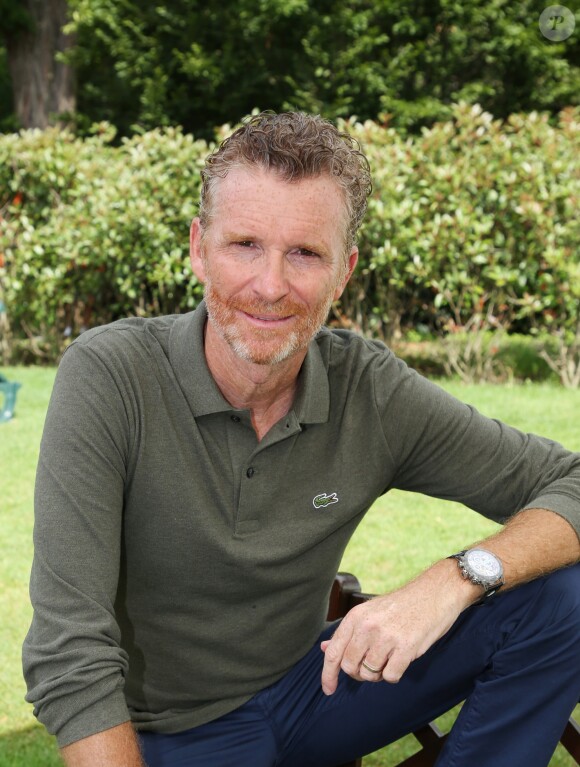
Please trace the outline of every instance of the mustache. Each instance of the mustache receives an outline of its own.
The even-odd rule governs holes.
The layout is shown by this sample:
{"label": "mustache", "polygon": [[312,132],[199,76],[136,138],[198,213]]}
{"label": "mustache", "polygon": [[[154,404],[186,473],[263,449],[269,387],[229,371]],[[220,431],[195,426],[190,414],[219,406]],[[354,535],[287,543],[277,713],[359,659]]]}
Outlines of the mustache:
{"label": "mustache", "polygon": [[240,311],[255,316],[266,315],[264,316],[273,315],[280,317],[295,316],[304,317],[308,315],[307,308],[303,305],[290,299],[283,299],[273,303],[257,298],[225,298],[224,303],[230,309]]}

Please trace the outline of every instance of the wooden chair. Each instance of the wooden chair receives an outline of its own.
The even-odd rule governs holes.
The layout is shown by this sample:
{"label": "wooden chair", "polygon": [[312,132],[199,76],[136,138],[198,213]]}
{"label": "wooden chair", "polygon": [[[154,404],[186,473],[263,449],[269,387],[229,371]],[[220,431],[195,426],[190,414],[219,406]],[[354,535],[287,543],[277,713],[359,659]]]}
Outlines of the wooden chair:
{"label": "wooden chair", "polygon": [[[335,620],[344,616],[353,607],[371,598],[373,596],[362,592],[361,585],[356,577],[348,573],[338,573],[334,582],[329,601],[328,620]],[[447,735],[441,732],[435,723],[432,722],[413,733],[421,747],[419,751],[399,763],[398,767],[433,767]],[[561,737],[560,741],[579,766],[580,764],[580,725],[571,717],[567,724]],[[362,757],[353,761],[342,764],[340,767],[362,767]]]}

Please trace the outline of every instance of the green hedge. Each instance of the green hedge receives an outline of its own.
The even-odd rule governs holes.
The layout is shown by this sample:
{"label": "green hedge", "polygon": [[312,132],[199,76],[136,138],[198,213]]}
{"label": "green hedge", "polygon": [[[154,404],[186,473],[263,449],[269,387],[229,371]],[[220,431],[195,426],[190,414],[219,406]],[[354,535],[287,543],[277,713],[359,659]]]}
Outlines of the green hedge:
{"label": "green hedge", "polygon": [[36,348],[53,357],[68,336],[79,332],[84,326],[105,323],[124,315],[176,312],[195,306],[201,289],[190,276],[187,259],[188,223],[195,214],[199,188],[199,168],[208,147],[176,130],[156,131],[124,142],[119,148],[110,146],[111,134],[106,129],[96,137],[84,141],[56,131],[30,132],[0,138],[0,188],[4,191],[6,210],[0,235],[0,250],[5,254],[2,275],[4,297],[13,336],[14,355],[36,343]]}
{"label": "green hedge", "polygon": [[576,313],[580,294],[579,219],[577,212],[580,189],[580,109],[562,112],[558,127],[550,127],[546,115],[513,116],[503,124],[476,107],[456,106],[454,120],[425,131],[420,138],[407,140],[370,122],[353,130],[366,147],[374,169],[375,187],[368,220],[361,237],[362,269],[350,295],[349,316],[360,315],[369,328],[388,338],[402,328],[423,325],[433,330],[462,328],[475,314],[490,315],[491,324],[525,331],[569,323]]}
{"label": "green hedge", "polygon": [[[572,334],[577,323],[580,297],[579,219],[577,209],[580,192],[580,109],[565,110],[554,128],[544,114],[516,115],[501,124],[477,107],[455,105],[453,119],[408,139],[375,123],[346,122],[347,129],[361,141],[373,168],[375,187],[360,239],[361,263],[343,298],[335,308],[333,321],[392,341],[412,327],[435,333],[463,330],[476,320],[479,330],[501,328],[524,333],[559,330]],[[202,289],[190,273],[188,262],[188,226],[197,209],[202,162],[212,147],[176,129],[156,130],[114,145],[112,128],[101,124],[91,138],[82,140],[62,131],[30,132],[0,136],[0,300],[7,309],[0,327],[4,362],[43,357],[53,361],[67,342],[85,327],[131,314],[142,315],[186,311],[199,301]]]}

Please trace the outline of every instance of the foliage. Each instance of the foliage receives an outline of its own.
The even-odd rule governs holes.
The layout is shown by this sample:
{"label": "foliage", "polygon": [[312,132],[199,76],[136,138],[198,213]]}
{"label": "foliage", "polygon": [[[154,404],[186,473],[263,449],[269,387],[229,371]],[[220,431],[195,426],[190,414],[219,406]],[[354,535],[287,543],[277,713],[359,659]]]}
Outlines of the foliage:
{"label": "foliage", "polygon": [[[421,127],[450,117],[454,102],[478,103],[501,119],[515,112],[538,110],[556,113],[566,106],[578,104],[580,73],[577,49],[570,40],[557,44],[543,38],[537,20],[545,5],[536,0],[509,3],[505,0],[436,0],[229,0],[167,0],[163,3],[142,0],[68,0],[71,13],[70,30],[76,32],[78,43],[70,58],[76,69],[78,85],[78,127],[85,132],[94,121],[109,120],[122,136],[175,124],[200,137],[211,138],[214,126],[240,118],[255,108],[297,108],[318,112],[332,119],[354,115],[415,132]],[[21,0],[0,0],[5,35],[14,35],[22,25]],[[9,103],[0,103],[0,124],[8,125]],[[0,94],[8,82],[0,51]]]}
{"label": "foliage", "polygon": [[563,385],[569,388],[580,388],[580,322],[578,322],[575,333],[572,335],[564,330],[558,330],[553,335],[557,340],[557,348],[555,353],[551,351],[549,345],[542,349],[541,356],[551,369],[558,374]]}
{"label": "foliage", "polygon": [[[412,327],[457,338],[470,327],[539,334],[544,330],[561,336],[561,348],[551,342],[544,349],[559,364],[563,352],[573,359],[580,300],[579,220],[575,213],[580,195],[580,111],[564,110],[553,127],[545,114],[513,115],[504,124],[476,106],[454,105],[453,119],[423,130],[420,136],[405,139],[393,129],[370,122],[341,122],[363,145],[371,162],[375,182],[367,219],[360,234],[360,264],[340,303],[334,307],[333,322],[393,341]],[[67,133],[31,132],[0,137],[0,186],[4,218],[0,219],[0,253],[4,253],[0,274],[12,332],[14,360],[32,353],[53,360],[69,336],[88,326],[131,314],[169,313],[193,308],[202,291],[187,267],[187,231],[199,195],[200,167],[211,146],[175,129],[156,130],[113,145],[113,129],[101,124],[86,141]],[[469,351],[484,364],[487,345]],[[460,345],[464,365],[473,367]]]}
{"label": "foliage", "polygon": [[404,139],[395,132],[370,122],[350,125],[352,133],[363,142],[374,168],[375,188],[360,240],[362,267],[343,300],[345,315],[359,328],[393,339],[404,327],[422,325],[452,333],[462,330],[476,316],[488,318],[488,327],[500,327],[510,331],[546,329],[563,331],[569,343],[576,332],[579,315],[579,222],[576,212],[580,191],[579,155],[580,127],[578,110],[564,110],[555,129],[543,114],[513,115],[503,124],[477,107],[454,106],[454,119],[423,131],[419,139]]}
{"label": "foliage", "polygon": [[127,314],[169,313],[194,306],[200,288],[191,277],[187,265],[189,220],[195,215],[195,202],[198,198],[199,164],[208,147],[172,128],[124,141],[119,148],[109,146],[113,133],[106,128],[85,142],[66,133],[53,131],[7,136],[0,143],[0,166],[4,169],[0,187],[9,191],[0,239],[4,253],[4,303],[8,307],[11,325],[27,338],[24,348],[52,360],[66,339],[89,325],[99,324]]}
{"label": "foliage", "polygon": [[[580,71],[573,59],[572,46],[550,44],[541,35],[536,22],[542,7],[532,0],[515,5],[502,0],[441,0],[435,3],[410,0],[238,0],[225,4],[215,0],[172,0],[163,4],[130,0],[70,0],[79,41],[77,52],[80,81],[91,85],[91,94],[79,92],[80,110],[101,120],[104,106],[107,118],[126,129],[128,117],[144,129],[175,122],[200,135],[210,136],[213,126],[250,112],[254,108],[300,108],[334,118],[356,114],[360,119],[375,119],[382,114],[399,128],[417,127],[450,116],[450,105],[455,101],[478,102],[499,117],[532,109],[555,110],[577,102]],[[114,82],[113,97],[124,99],[115,105],[110,100],[110,84]],[[105,66],[95,72],[95,59]]]}
{"label": "foliage", "polygon": [[[240,0],[225,4],[216,0],[171,0],[163,4],[125,0],[69,0],[73,10],[71,27],[78,33],[78,46],[72,61],[78,69],[80,81],[88,84],[79,90],[79,111],[90,119],[110,119],[122,132],[141,131],[160,125],[178,124],[210,139],[214,126],[249,112],[257,105],[274,108],[293,101],[299,70],[304,68],[301,40],[316,14],[305,0]],[[312,73],[308,67],[300,77],[303,89]],[[94,66],[96,59],[102,65],[96,73]]]}
{"label": "foliage", "polygon": [[415,334],[411,331],[401,340],[393,343],[393,349],[398,356],[425,376],[440,379],[449,375],[466,383],[477,382],[511,383],[518,382],[557,382],[560,376],[548,363],[543,355],[547,352],[552,357],[556,357],[559,349],[558,339],[547,333],[536,336],[515,333],[509,334],[502,331],[480,328],[470,332],[464,330],[439,338],[435,337],[412,340]]}
{"label": "foliage", "polygon": [[33,25],[30,15],[21,0],[0,0],[0,13],[2,20],[2,33],[7,36],[15,34],[21,31],[27,32],[30,31]]}
{"label": "foliage", "polygon": [[509,377],[520,381],[532,381],[537,382],[558,380],[559,376],[555,374],[542,355],[546,350],[551,354],[557,353],[557,340],[545,330],[540,336],[516,334],[505,335],[501,341],[498,348],[493,350],[496,358],[508,373]]}
{"label": "foliage", "polygon": [[[315,4],[321,9],[319,18],[312,24],[304,45],[318,75],[314,90],[321,109],[332,115],[346,116],[355,114],[361,119],[378,117],[398,128],[416,128],[451,116],[451,104],[460,101],[478,103],[498,117],[505,117],[514,112],[558,108],[578,103],[578,79],[580,75],[571,47],[556,48],[545,45],[535,22],[543,7],[530,0],[515,4],[500,0],[441,0],[431,3],[418,0],[379,0],[370,4],[364,0]],[[317,105],[309,101],[305,105],[309,110]]]}
{"label": "foliage", "polygon": [[[544,343],[541,352],[542,357],[553,371],[557,373],[565,386],[572,388],[580,388],[580,259],[577,252],[572,256],[572,242],[570,248],[564,256],[558,251],[549,251],[546,255],[546,259],[550,266],[546,279],[556,286],[553,305],[546,308],[540,297],[525,296],[524,307],[535,319],[539,310],[544,312],[545,324],[550,332],[551,344]],[[577,194],[571,201],[577,208],[578,198]],[[532,330],[538,333],[537,322]],[[576,220],[576,235],[580,226]]]}

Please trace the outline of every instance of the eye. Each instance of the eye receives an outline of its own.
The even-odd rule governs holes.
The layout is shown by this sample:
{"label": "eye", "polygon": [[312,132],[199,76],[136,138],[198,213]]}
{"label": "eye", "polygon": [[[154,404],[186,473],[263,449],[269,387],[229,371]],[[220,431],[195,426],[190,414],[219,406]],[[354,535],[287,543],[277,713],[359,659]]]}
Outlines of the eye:
{"label": "eye", "polygon": [[235,243],[237,245],[243,248],[249,248],[254,246],[254,242],[250,240],[243,240]]}
{"label": "eye", "polygon": [[306,248],[296,248],[295,252],[298,255],[305,258],[319,258],[319,255],[315,252]]}

